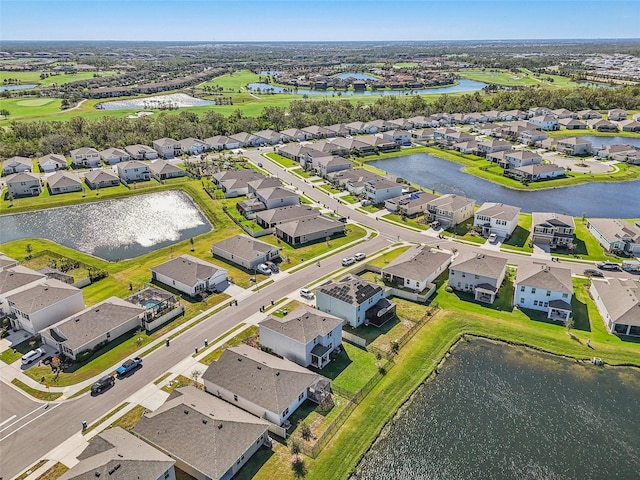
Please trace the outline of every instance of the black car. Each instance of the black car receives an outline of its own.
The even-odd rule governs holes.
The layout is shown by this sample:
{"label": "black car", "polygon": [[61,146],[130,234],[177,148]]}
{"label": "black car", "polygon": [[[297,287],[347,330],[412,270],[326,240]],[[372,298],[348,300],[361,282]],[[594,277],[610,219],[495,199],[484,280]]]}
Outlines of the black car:
{"label": "black car", "polygon": [[100,393],[114,385],[115,381],[114,377],[110,375],[106,375],[98,380],[97,382],[92,385],[91,389],[91,393],[94,395],[100,394]]}
{"label": "black car", "polygon": [[599,277],[603,277],[604,275],[601,271],[592,269],[587,269],[585,270],[584,271],[584,275],[587,276]]}

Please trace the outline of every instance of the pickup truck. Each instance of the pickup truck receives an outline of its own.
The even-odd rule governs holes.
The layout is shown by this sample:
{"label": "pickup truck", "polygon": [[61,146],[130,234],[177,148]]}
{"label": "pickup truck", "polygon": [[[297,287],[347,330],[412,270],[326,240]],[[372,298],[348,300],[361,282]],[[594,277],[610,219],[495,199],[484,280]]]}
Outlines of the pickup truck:
{"label": "pickup truck", "polygon": [[122,376],[136,369],[142,365],[142,360],[140,357],[136,357],[133,359],[129,359],[124,362],[116,371],[118,376]]}

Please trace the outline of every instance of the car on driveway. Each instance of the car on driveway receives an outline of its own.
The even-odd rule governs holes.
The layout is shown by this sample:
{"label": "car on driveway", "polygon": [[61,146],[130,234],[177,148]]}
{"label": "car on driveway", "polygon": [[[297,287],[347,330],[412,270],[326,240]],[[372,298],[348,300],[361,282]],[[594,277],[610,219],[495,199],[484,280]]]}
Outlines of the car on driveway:
{"label": "car on driveway", "polygon": [[43,348],[37,348],[28,352],[24,355],[22,356],[21,361],[23,365],[26,365],[39,358],[45,355],[47,351]]}
{"label": "car on driveway", "polygon": [[259,273],[261,273],[265,275],[271,275],[272,271],[266,264],[262,263],[263,264],[259,264],[256,269]]}
{"label": "car on driveway", "polygon": [[311,299],[315,298],[314,297],[314,295],[312,291],[306,288],[302,288],[299,293],[302,298]]}
{"label": "car on driveway", "polygon": [[497,242],[497,235],[494,233],[493,233],[489,235],[488,240],[489,243],[494,244]]}
{"label": "car on driveway", "polygon": [[588,269],[584,270],[584,275],[588,277],[604,277],[604,275],[601,271],[593,269]]}
{"label": "car on driveway", "polygon": [[604,270],[618,270],[620,266],[616,263],[605,261],[604,262],[600,262],[596,263],[596,267],[599,269]]}
{"label": "car on driveway", "polygon": [[115,384],[115,378],[111,375],[107,375],[102,377],[96,382],[91,386],[91,394],[96,395],[101,393],[105,390],[111,387]]}
{"label": "car on driveway", "polygon": [[279,268],[277,264],[271,261],[266,261],[265,264],[266,265],[269,267],[272,272],[273,273],[277,273],[279,272]]}

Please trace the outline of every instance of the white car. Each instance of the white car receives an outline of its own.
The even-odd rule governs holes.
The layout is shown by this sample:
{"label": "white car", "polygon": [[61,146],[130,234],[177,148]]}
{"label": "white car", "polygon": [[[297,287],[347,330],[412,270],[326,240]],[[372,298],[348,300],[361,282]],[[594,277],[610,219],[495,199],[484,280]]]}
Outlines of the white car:
{"label": "white car", "polygon": [[304,288],[302,288],[299,293],[302,298],[311,299],[315,298],[314,297],[314,295],[312,291],[308,289]]}
{"label": "white car", "polygon": [[489,235],[488,240],[490,243],[495,244],[497,241],[497,235],[494,233],[493,233]]}
{"label": "white car", "polygon": [[259,273],[261,273],[265,275],[271,275],[272,272],[268,265],[264,264],[259,264],[256,269]]}
{"label": "white car", "polygon": [[361,261],[365,259],[366,258],[366,254],[364,253],[356,253],[354,256],[355,260],[357,261]]}
{"label": "white car", "polygon": [[342,266],[344,267],[352,265],[356,263],[356,261],[355,257],[346,257],[342,259]]}
{"label": "white car", "polygon": [[24,365],[28,364],[46,354],[46,350],[43,348],[37,348],[28,352],[23,356],[21,360],[23,365]]}

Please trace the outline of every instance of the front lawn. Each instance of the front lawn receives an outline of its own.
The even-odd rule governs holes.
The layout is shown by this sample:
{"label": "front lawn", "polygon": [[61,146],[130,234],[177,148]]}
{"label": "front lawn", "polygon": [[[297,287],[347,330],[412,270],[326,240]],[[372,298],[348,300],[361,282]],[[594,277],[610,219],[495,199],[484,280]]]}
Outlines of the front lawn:
{"label": "front lawn", "polygon": [[532,215],[529,213],[520,213],[518,220],[518,224],[510,238],[502,243],[503,245],[516,248],[526,252],[532,252],[532,247],[529,246],[528,240],[532,224]]}
{"label": "front lawn", "polygon": [[382,218],[387,220],[401,225],[405,225],[419,230],[429,230],[430,227],[424,223],[424,216],[420,216],[413,218],[402,216],[395,214],[390,213],[383,216]]}
{"label": "front lawn", "polygon": [[353,204],[357,203],[361,200],[360,199],[351,195],[344,195],[339,197],[338,196],[339,200],[346,202],[344,203]]}
{"label": "front lawn", "polygon": [[216,349],[199,361],[205,365],[209,365],[215,361],[221,356],[225,349],[236,346],[240,345],[246,339],[253,337],[257,335],[259,330],[259,326],[253,325],[244,330],[225,342],[222,346]]}
{"label": "front lawn", "polygon": [[275,163],[284,168],[289,168],[299,166],[299,163],[295,161],[283,156],[276,153],[267,153],[265,156]]}

